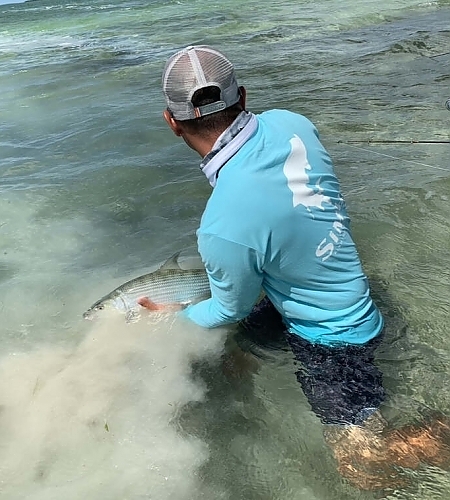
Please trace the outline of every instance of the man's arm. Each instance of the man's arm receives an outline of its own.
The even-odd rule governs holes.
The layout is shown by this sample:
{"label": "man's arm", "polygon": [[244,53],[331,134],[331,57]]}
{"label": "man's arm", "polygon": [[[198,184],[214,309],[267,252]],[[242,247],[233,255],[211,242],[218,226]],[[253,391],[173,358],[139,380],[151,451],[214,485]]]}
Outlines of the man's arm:
{"label": "man's arm", "polygon": [[212,328],[235,322],[247,316],[261,293],[262,276],[261,267],[256,251],[248,247],[211,235],[199,234],[198,239],[199,250],[208,274],[212,294],[211,298],[194,305],[190,306],[183,311],[183,315],[203,327]]}

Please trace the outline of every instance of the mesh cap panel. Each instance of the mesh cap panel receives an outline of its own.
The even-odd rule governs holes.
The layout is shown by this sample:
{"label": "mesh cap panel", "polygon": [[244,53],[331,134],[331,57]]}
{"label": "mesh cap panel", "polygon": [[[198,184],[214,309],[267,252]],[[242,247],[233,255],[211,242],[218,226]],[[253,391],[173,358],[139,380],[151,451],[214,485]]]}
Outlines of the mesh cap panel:
{"label": "mesh cap panel", "polygon": [[[233,65],[223,54],[208,46],[190,46],[174,54],[168,61],[164,69],[162,83],[164,95],[168,106],[174,117],[179,120],[193,119],[220,111],[238,102],[240,96],[239,89],[235,76]],[[220,100],[216,102],[195,108],[191,101],[193,95],[197,90],[214,85],[220,89]]]}

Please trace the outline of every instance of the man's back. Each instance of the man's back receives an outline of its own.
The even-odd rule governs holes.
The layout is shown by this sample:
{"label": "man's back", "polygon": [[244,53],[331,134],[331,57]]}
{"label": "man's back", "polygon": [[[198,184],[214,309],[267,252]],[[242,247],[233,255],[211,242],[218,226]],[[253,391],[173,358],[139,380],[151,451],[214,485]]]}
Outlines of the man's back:
{"label": "man's back", "polygon": [[[206,208],[198,234],[200,250],[207,266],[210,254],[213,260],[218,251],[233,253],[238,270],[244,258],[252,268],[255,279],[261,278],[261,283],[267,295],[283,316],[292,331],[311,341],[327,343],[339,342],[362,343],[377,335],[383,326],[381,317],[370,299],[368,285],[349,231],[349,221],[329,156],[319,141],[314,126],[304,117],[287,111],[275,110],[259,115],[257,131],[220,170],[216,185]],[[232,255],[228,259],[232,265]]]}

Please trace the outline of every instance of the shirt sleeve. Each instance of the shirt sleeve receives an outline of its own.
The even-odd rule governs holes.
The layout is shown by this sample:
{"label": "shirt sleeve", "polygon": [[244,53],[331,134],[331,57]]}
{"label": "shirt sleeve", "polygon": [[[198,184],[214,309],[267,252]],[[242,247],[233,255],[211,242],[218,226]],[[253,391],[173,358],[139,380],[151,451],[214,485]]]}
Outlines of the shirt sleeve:
{"label": "shirt sleeve", "polygon": [[258,255],[255,250],[246,246],[226,240],[216,236],[205,234],[198,234],[198,241],[199,251],[205,266],[209,278],[211,290],[211,298],[186,308],[183,313],[186,317],[202,327],[211,328],[235,322],[247,316],[256,302],[261,292],[262,276],[261,267],[258,263]]}

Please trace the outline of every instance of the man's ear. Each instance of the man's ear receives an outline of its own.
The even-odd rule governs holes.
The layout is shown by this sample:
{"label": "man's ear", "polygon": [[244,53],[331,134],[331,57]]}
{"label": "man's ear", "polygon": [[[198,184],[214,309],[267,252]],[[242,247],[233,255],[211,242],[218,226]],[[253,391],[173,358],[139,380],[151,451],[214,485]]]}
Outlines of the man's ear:
{"label": "man's ear", "polygon": [[245,108],[246,102],[246,90],[244,86],[240,86],[239,89],[240,97],[239,102],[244,110],[247,108]]}
{"label": "man's ear", "polygon": [[166,122],[171,129],[175,135],[180,137],[182,134],[182,130],[177,121],[176,121],[168,110],[163,111],[163,116]]}

